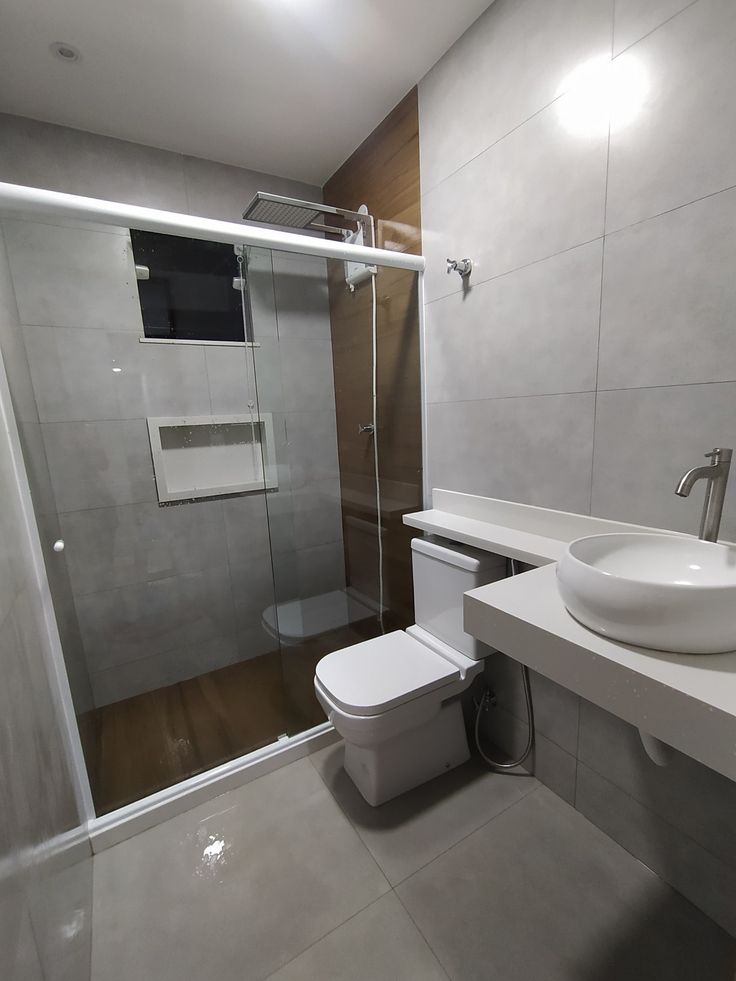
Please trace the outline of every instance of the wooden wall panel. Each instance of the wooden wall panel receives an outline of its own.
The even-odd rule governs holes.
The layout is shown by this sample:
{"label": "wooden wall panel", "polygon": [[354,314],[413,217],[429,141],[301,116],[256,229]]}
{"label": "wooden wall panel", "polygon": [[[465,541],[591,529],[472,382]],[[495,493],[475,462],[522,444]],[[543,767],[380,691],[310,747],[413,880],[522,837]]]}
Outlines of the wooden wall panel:
{"label": "wooden wall panel", "polygon": [[[421,407],[417,275],[403,270],[380,268],[377,277],[378,317],[379,466],[382,503],[386,621],[390,628],[408,626],[414,619],[409,541],[413,534],[402,524],[402,514],[422,507]],[[372,438],[358,434],[358,425],[371,422],[371,291],[369,281],[351,293],[345,285],[343,263],[329,262],[329,286],[347,583],[377,600],[378,567]],[[328,181],[323,190],[325,203],[354,210],[364,203],[376,219],[377,246],[413,253],[421,253],[418,117],[417,92],[413,89]]]}

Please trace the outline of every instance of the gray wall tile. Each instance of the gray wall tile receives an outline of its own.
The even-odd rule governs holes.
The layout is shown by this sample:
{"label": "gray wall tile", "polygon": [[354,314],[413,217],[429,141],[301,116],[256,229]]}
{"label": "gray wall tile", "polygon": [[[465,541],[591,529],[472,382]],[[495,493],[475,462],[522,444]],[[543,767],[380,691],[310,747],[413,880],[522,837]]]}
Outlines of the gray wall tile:
{"label": "gray wall tile", "polygon": [[299,597],[308,597],[345,588],[345,560],[342,542],[303,548],[296,552],[296,564],[299,586]]}
{"label": "gray wall tile", "polygon": [[612,10],[609,0],[528,0],[522,4],[512,0],[499,0],[482,15],[419,84],[421,122],[420,133],[422,185],[424,193],[559,96],[571,71],[593,57],[610,54]]}
{"label": "gray wall tile", "polygon": [[10,265],[21,323],[25,325],[80,327],[130,330],[142,335],[143,331],[132,254],[128,236],[117,232],[16,220],[5,220],[3,224]]}
{"label": "gray wall tile", "polygon": [[[526,772],[532,774],[541,782],[569,804],[574,804],[577,761],[575,755],[567,752],[537,729],[535,733],[535,743],[532,752],[517,770],[511,771],[516,775]],[[502,762],[518,759],[525,750],[528,739],[528,723],[499,706],[492,708],[481,722],[481,735],[484,752],[492,758]]]}
{"label": "gray wall tile", "polygon": [[736,782],[731,781],[674,750],[668,752],[669,764],[661,767],[652,762],[643,748],[637,731],[626,723],[584,700],[581,704],[579,757],[581,762],[588,765],[672,825],[693,839],[721,860],[736,869],[736,830],[732,818],[736,810]]}
{"label": "gray wall tile", "polygon": [[587,817],[706,913],[730,934],[736,937],[736,906],[734,902],[734,870],[673,826],[586,765],[578,763],[576,806]]}
{"label": "gray wall tile", "polygon": [[244,661],[263,656],[269,653],[274,653],[280,650],[278,640],[266,629],[262,623],[254,624],[236,632],[236,641],[238,652],[238,661]]}
{"label": "gray wall tile", "polygon": [[219,501],[198,501],[163,507],[154,502],[65,512],[60,516],[62,532],[72,585],[77,596],[130,584],[152,581],[202,569],[227,565],[228,559],[222,506]]}
{"label": "gray wall tile", "polygon": [[429,304],[426,309],[427,395],[429,403],[520,395],[536,395],[594,390],[595,386],[600,303],[602,240],[569,251],[470,288],[466,295],[458,292]]}
{"label": "gray wall tile", "polygon": [[[685,500],[673,492],[677,482],[686,470],[702,461],[704,452],[715,446],[730,446],[733,442],[733,420],[736,409],[736,383],[726,383],[599,392],[597,403],[593,476],[592,513],[598,516],[676,530],[697,533],[702,509],[702,489],[698,488]],[[736,475],[732,475],[726,501],[721,536],[729,540],[736,538]]]}
{"label": "gray wall tile", "polygon": [[[429,485],[571,510],[601,516],[696,532],[703,491],[684,501],[673,493],[678,477],[714,445],[732,445],[736,389],[731,323],[734,305],[732,266],[736,134],[733,88],[736,8],[729,0],[620,0],[606,4],[497,0],[419,85],[424,250],[428,261],[426,284]],[[734,808],[714,774],[684,757],[655,775],[631,731],[612,727],[592,763],[614,788],[596,804],[589,779],[577,805],[704,910],[732,930],[732,916],[724,920],[724,866],[733,846],[720,820]],[[573,800],[580,701],[535,675],[532,680],[537,710],[536,774],[568,800]],[[623,94],[642,104],[628,121],[613,119],[608,165],[607,106],[592,84],[556,98],[573,72],[609,48],[615,6],[615,52],[628,48],[611,70],[616,85],[630,77],[633,88]],[[508,750],[523,748],[526,733],[518,667],[500,656],[486,664],[486,676],[499,694],[490,734]],[[469,290],[444,270],[444,258],[468,256],[475,262]],[[722,535],[736,538],[736,496],[730,487]],[[600,265],[601,206],[608,169],[604,282]],[[699,883],[693,880],[701,856],[708,869]],[[603,300],[599,355],[597,296]],[[584,760],[594,744],[588,725]],[[591,394],[540,396],[591,389]],[[670,812],[681,812],[677,829]]]}
{"label": "gray wall tile", "polygon": [[594,397],[591,393],[555,396],[518,398],[435,404],[428,407],[429,440],[428,459],[431,486],[585,513],[589,505]]}
{"label": "gray wall tile", "polygon": [[550,106],[459,170],[422,198],[422,237],[427,266],[425,277],[426,300],[430,301],[461,289],[460,277],[446,275],[446,257],[470,256],[474,260],[473,284],[594,239],[602,235],[606,179],[607,133],[583,139],[566,131],[560,124],[558,107]]}
{"label": "gray wall tile", "polygon": [[113,421],[48,423],[43,425],[43,434],[57,505],[61,512],[157,500],[147,427],[143,419]]}
{"label": "gray wall tile", "polygon": [[222,635],[193,645],[183,645],[161,653],[142,657],[134,661],[124,662],[109,668],[90,673],[96,706],[107,705],[148,691],[152,691],[238,662],[242,659],[235,635]]}
{"label": "gray wall tile", "polygon": [[236,629],[242,631],[260,628],[264,611],[276,602],[276,595],[273,570],[270,555],[265,554],[260,556],[241,555],[239,564],[232,564],[230,568],[230,577],[235,613]]}
{"label": "gray wall tile", "polygon": [[84,328],[27,326],[24,335],[42,422],[138,419],[154,416],[210,415],[210,392],[207,381],[204,348],[194,346],[140,344],[138,331],[93,330]]}
{"label": "gray wall tile", "polygon": [[736,380],[736,336],[731,325],[736,307],[736,280],[733,275],[733,257],[736,252],[736,190],[719,194],[633,226],[606,237],[601,320],[599,387],[604,389]]}
{"label": "gray wall tile", "polygon": [[621,56],[636,59],[646,77],[647,93],[641,110],[630,125],[613,130],[611,142],[606,223],[607,231],[616,229],[736,184],[736,106],[729,95],[736,80],[736,66],[732,54],[736,41],[736,8],[730,0],[699,0]]}
{"label": "gray wall tile", "polygon": [[294,545],[297,549],[342,541],[342,516],[339,480],[333,479],[314,482],[293,492],[292,508],[294,527]]}
{"label": "gray wall tile", "polygon": [[322,258],[274,251],[273,261],[275,298],[278,314],[278,333],[281,338],[294,337],[330,339],[329,300],[327,286],[327,262]]}
{"label": "gray wall tile", "polygon": [[229,561],[232,566],[244,565],[254,556],[269,555],[269,515],[265,493],[259,493],[240,496],[224,500],[222,504]]}
{"label": "gray wall tile", "polygon": [[638,0],[615,0],[614,29],[614,56],[625,48],[639,40],[685,8],[696,0],[649,0],[645,4]]}
{"label": "gray wall tile", "polygon": [[284,408],[287,413],[308,412],[326,410],[334,416],[334,389],[331,340],[327,339],[306,339],[293,337],[279,340],[284,397]]}
{"label": "gray wall tile", "polygon": [[[255,349],[223,347],[209,347],[204,350],[204,355],[211,408],[212,414],[245,414],[249,412],[248,405],[250,401],[256,402],[256,387],[254,383],[254,375],[258,376],[258,406],[263,411],[272,411],[280,406],[270,404],[269,397],[272,391],[273,385],[261,384],[261,374],[268,376],[271,350],[276,348],[276,342],[264,341],[268,348]],[[257,357],[257,368],[254,369],[254,353]],[[261,390],[265,392],[261,401]]]}
{"label": "gray wall tile", "polygon": [[187,206],[182,169],[182,158],[177,154],[99,135],[16,116],[0,114],[0,180],[26,185],[155,208],[187,213]]}
{"label": "gray wall tile", "polygon": [[90,671],[96,671],[179,648],[230,636],[234,633],[234,613],[227,568],[205,570],[76,597],[78,615]]}
{"label": "gray wall tile", "polygon": [[300,487],[312,482],[339,478],[339,471],[334,411],[289,412],[285,417],[288,453],[288,461],[293,487]]}
{"label": "gray wall tile", "polygon": [[182,160],[189,214],[197,215],[237,222],[241,220],[244,209],[258,190],[311,201],[322,201],[321,189],[304,183],[195,157],[184,156]]}

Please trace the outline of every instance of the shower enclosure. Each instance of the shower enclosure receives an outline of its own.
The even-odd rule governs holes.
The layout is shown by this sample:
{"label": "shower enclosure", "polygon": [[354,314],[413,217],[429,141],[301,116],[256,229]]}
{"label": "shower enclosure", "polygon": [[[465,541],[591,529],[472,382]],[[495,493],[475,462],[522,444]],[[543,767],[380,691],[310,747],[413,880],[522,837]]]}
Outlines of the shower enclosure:
{"label": "shower enclosure", "polygon": [[[416,345],[420,258],[355,249],[352,260],[368,257],[386,274],[384,292],[371,275],[348,290],[340,243],[113,205],[108,221],[98,203],[47,192],[28,192],[34,203],[9,200],[0,187],[1,230],[15,295],[32,400],[14,402],[60,639],[96,813],[101,816],[212,768],[325,724],[311,685],[315,663],[325,653],[401,626],[412,618],[406,591],[409,559],[394,545],[402,514],[421,505],[420,474],[389,473],[376,485],[382,444],[401,443],[402,412],[381,413],[380,386],[415,384],[401,368],[401,345]],[[372,433],[375,356],[391,348],[390,371],[378,371],[378,423]],[[380,302],[386,311],[383,334],[375,313]],[[348,393],[343,366],[352,362]]]}

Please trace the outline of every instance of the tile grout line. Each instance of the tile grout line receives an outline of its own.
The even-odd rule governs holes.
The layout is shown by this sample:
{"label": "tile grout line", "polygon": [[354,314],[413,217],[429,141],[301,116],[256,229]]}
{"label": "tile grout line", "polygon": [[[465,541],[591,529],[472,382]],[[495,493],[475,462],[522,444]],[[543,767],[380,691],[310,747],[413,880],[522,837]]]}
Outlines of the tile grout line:
{"label": "tile grout line", "polygon": [[580,752],[582,707],[580,696],[577,696],[577,716],[576,739],[575,762],[573,798],[573,806],[577,811],[578,779],[580,763]]}
{"label": "tile grout line", "polygon": [[[525,776],[537,784],[528,788],[519,798],[507,805],[501,810],[489,817],[476,827],[445,848],[432,858],[392,885],[394,889],[404,884],[415,875],[425,870],[437,860],[481,830],[505,813],[519,804],[537,791],[542,784],[535,776],[527,771],[516,775],[521,778]],[[499,777],[505,774],[498,773]]]}
{"label": "tile grout line", "polygon": [[[584,760],[578,759],[578,764],[586,767],[598,777],[659,820],[668,827],[689,841],[728,871],[736,870],[736,866],[717,855],[690,834],[683,830],[625,789],[601,772],[594,766]],[[581,811],[577,811],[597,827],[599,826]],[[641,858],[629,851],[641,864],[646,864]],[[665,881],[660,874],[652,870],[659,878]],[[610,833],[608,837],[620,844]],[[627,851],[626,846],[620,845]]]}
{"label": "tile grout line", "polygon": [[635,392],[674,388],[681,388],[702,387],[714,385],[731,385],[736,383],[736,378],[693,382],[679,382],[634,386],[576,390],[540,393],[532,393],[513,395],[487,396],[465,399],[434,401],[428,402],[428,406],[442,406],[467,405],[476,403],[506,401],[514,399],[529,399],[556,398],[577,395],[587,395],[599,393]]}
{"label": "tile grout line", "polygon": [[[567,89],[553,98],[496,139],[492,141],[444,176],[426,190],[421,190],[420,195],[423,198],[433,193],[445,182],[455,176],[467,166],[485,153],[493,148],[543,112],[565,97],[571,90]],[[616,0],[612,0],[611,23],[610,54],[611,62],[656,32],[700,1],[693,0],[680,10],[673,14],[644,34],[637,38],[619,52],[614,55],[615,15],[615,6]]]}
{"label": "tile grout line", "polygon": [[[672,206],[656,213],[642,217],[623,225],[609,229],[605,228],[601,235],[576,243],[563,249],[500,272],[481,280],[475,280],[475,289],[509,275],[522,271],[536,265],[550,260],[610,236],[620,234],[648,222],[653,221],[724,193],[736,191],[736,184],[730,184]],[[438,302],[462,295],[462,287],[425,301],[425,307],[429,307]],[[73,328],[80,329],[101,330],[101,328]]]}
{"label": "tile grout line", "polygon": [[[602,224],[603,234],[601,247],[598,321],[597,330],[594,391],[591,442],[590,477],[588,500],[588,514],[592,514],[593,506],[593,493],[595,466],[596,433],[598,402],[598,392],[600,369],[600,358],[604,285],[606,232],[609,178],[610,172],[611,140],[611,122],[609,113],[606,147],[606,163],[604,187]],[[611,54],[613,58],[616,0],[611,0]],[[574,771],[577,779],[577,764]]]}
{"label": "tile grout line", "polygon": [[[691,7],[700,1],[698,0],[690,0],[682,9],[669,16],[663,21],[644,34],[639,37],[612,56],[615,58],[628,51],[644,40],[650,37],[667,24],[682,14]],[[614,0],[614,20],[615,18],[615,8],[616,0]],[[614,32],[615,30],[615,22],[614,24]]]}
{"label": "tile grout line", "polygon": [[[510,275],[517,273],[571,252],[593,244],[603,238],[603,234],[573,244],[553,253],[537,258],[494,274],[484,279],[477,279],[470,287],[470,291],[481,287]],[[426,301],[425,308],[452,297],[465,296],[461,287]]]}
{"label": "tile grout line", "polygon": [[511,808],[518,804],[532,793],[539,789],[540,781],[532,774],[528,774],[530,780],[536,782],[537,786],[532,786],[517,799],[490,817],[446,848],[395,883],[390,882],[386,873],[363,838],[358,828],[347,813],[345,812],[314,762],[310,753],[309,759],[318,774],[340,810],[345,816],[389,883],[390,887],[394,889],[405,882],[414,875],[425,869],[440,857],[484,827]]}
{"label": "tile grout line", "polygon": [[[535,723],[535,730],[541,737],[572,758],[577,760],[577,753],[570,750],[554,738],[539,729]],[[513,711],[503,706],[497,706],[495,710],[504,712],[515,721],[521,724],[528,730],[528,723],[525,719],[518,715]],[[531,772],[529,776],[535,776]]]}
{"label": "tile grout line", "polygon": [[442,971],[448,979],[448,981],[453,981],[452,976],[429,941],[427,937],[408,908],[395,888],[392,888],[392,892],[404,910],[428,949],[431,953]]}
{"label": "tile grout line", "polygon": [[323,940],[337,931],[377,903],[393,893],[393,890],[389,882],[389,889],[357,910],[346,919],[328,930],[301,950],[293,957],[281,964],[273,971],[261,978],[260,981],[268,981],[318,944]]}

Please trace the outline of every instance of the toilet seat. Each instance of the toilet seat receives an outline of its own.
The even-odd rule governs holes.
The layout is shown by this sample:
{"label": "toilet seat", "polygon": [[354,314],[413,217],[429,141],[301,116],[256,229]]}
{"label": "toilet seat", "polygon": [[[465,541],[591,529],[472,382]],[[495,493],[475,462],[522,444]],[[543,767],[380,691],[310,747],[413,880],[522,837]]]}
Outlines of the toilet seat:
{"label": "toilet seat", "polygon": [[399,630],[329,654],[322,658],[316,668],[316,679],[335,707],[352,716],[366,717],[380,715],[403,704],[460,680],[462,675],[459,667],[405,631]]}

